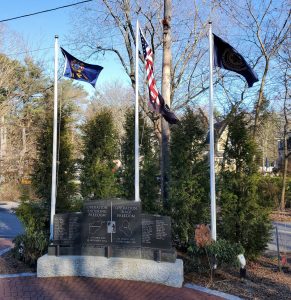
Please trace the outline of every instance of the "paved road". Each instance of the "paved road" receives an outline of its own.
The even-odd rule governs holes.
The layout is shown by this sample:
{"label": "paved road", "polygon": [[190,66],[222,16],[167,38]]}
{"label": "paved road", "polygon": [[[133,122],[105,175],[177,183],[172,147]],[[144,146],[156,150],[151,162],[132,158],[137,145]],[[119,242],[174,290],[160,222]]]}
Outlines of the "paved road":
{"label": "paved road", "polygon": [[19,234],[23,232],[23,227],[21,223],[18,219],[13,211],[13,208],[17,205],[7,202],[1,202],[0,205],[0,238],[13,238]]}
{"label": "paved road", "polygon": [[276,236],[275,231],[276,233],[275,227],[277,227],[278,231],[278,235],[280,251],[283,252],[287,252],[291,253],[291,223],[275,222],[273,222],[272,239],[269,243],[268,245],[268,249],[270,250],[277,251]]}
{"label": "paved road", "polygon": [[18,219],[13,211],[14,208],[17,207],[17,203],[13,202],[0,202],[0,254],[5,253],[5,249],[10,248],[13,246],[12,239],[24,231],[23,227],[21,223]]}

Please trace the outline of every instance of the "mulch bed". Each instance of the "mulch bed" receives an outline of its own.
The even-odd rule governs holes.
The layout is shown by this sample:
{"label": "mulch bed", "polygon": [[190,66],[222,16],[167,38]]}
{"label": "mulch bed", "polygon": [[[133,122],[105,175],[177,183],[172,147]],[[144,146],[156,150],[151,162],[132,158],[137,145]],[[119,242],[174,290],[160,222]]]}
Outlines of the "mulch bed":
{"label": "mulch bed", "polygon": [[[216,270],[213,280],[211,283],[209,274],[193,273],[189,273],[185,274],[185,281],[238,296],[244,299],[260,300],[261,299],[275,300],[282,299],[291,299],[291,253],[287,254],[287,263],[284,267],[282,272],[279,271],[276,253],[272,253],[268,252],[253,262],[247,262],[247,275],[246,279],[240,279],[239,269],[220,269]],[[281,222],[291,222],[291,209],[287,209],[284,211],[273,211],[270,216],[272,221]]]}
{"label": "mulch bed", "polygon": [[27,273],[36,272],[36,270],[35,269],[28,266],[25,263],[14,258],[11,252],[12,251],[10,251],[0,256],[0,274],[10,274],[23,273]]}
{"label": "mulch bed", "polygon": [[247,275],[246,279],[240,279],[239,270],[231,269],[220,269],[216,270],[213,280],[213,282],[210,282],[209,275],[205,274],[191,273],[185,274],[185,281],[210,288],[241,297],[244,299],[250,299],[254,300],[263,299],[273,300],[284,299],[291,299],[291,266],[289,263],[289,270],[284,270],[287,272],[279,272],[278,269],[275,258],[264,256],[262,256],[254,262],[249,262],[247,265]]}
{"label": "mulch bed", "polygon": [[291,222],[291,209],[289,208],[287,209],[284,210],[286,211],[273,211],[270,216],[270,217],[272,221],[281,222]]}

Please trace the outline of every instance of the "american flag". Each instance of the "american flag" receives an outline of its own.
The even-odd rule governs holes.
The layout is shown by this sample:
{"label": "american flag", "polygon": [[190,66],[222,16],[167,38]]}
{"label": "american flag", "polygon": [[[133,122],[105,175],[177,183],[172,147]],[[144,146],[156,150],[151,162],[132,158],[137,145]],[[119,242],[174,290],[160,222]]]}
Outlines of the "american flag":
{"label": "american flag", "polygon": [[175,124],[179,122],[178,118],[177,118],[173,112],[171,112],[168,106],[159,92],[156,85],[156,81],[154,77],[153,58],[153,52],[149,45],[148,44],[141,30],[140,29],[140,34],[142,47],[145,61],[145,65],[147,76],[149,91],[149,102],[154,111],[161,113],[165,120],[171,124]]}
{"label": "american flag", "polygon": [[143,53],[144,54],[146,73],[147,71],[147,77],[149,89],[150,99],[150,103],[152,107],[156,112],[160,112],[160,108],[159,93],[156,85],[156,81],[154,77],[153,60],[153,52],[143,35],[141,30],[140,29],[140,34]]}

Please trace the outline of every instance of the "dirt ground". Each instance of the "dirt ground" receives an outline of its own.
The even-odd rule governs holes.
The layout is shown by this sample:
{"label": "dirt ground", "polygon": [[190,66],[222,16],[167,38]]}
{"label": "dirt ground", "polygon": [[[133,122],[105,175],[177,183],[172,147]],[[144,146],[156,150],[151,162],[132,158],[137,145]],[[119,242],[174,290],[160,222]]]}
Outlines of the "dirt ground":
{"label": "dirt ground", "polygon": [[289,208],[284,211],[273,211],[270,216],[270,217],[272,221],[283,222],[291,222],[291,209]]}
{"label": "dirt ground", "polygon": [[26,273],[35,272],[36,270],[27,266],[24,262],[20,261],[13,257],[10,251],[0,256],[0,274],[9,274]]}
{"label": "dirt ground", "polygon": [[[240,279],[239,269],[217,269],[211,284],[208,274],[204,274],[191,273],[185,274],[185,281],[189,282],[238,296],[244,299],[261,300],[265,299],[272,300],[291,300],[291,253],[283,254],[281,252],[281,256],[285,264],[282,271],[280,273],[278,266],[278,260],[277,253],[268,251],[254,262],[247,262],[246,272],[246,279]],[[287,209],[283,212],[279,211],[273,211],[271,215],[271,220],[279,222],[291,222],[291,209]]]}
{"label": "dirt ground", "polygon": [[289,262],[289,270],[285,269],[283,273],[278,271],[276,258],[269,255],[262,256],[255,262],[250,262],[247,266],[247,270],[246,279],[240,279],[239,269],[220,269],[216,270],[212,284],[210,281],[209,276],[195,273],[191,273],[185,274],[185,281],[238,296],[244,299],[250,299],[254,300],[265,299],[272,300],[291,299],[291,265]]}

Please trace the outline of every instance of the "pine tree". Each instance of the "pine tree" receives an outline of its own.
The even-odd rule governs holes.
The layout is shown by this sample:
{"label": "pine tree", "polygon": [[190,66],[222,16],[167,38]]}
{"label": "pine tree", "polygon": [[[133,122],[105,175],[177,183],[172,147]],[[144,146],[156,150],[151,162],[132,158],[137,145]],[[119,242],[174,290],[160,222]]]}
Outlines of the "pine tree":
{"label": "pine tree", "polygon": [[233,120],[229,125],[229,136],[224,155],[228,166],[230,167],[221,172],[222,180],[220,205],[221,203],[221,215],[222,219],[219,230],[221,237],[242,245],[246,251],[247,255],[252,256],[258,255],[266,246],[269,238],[270,222],[268,218],[268,209],[260,204],[259,198],[258,183],[259,177],[257,172],[258,166],[256,162],[259,155],[256,145],[250,134],[243,114],[239,114]]}
{"label": "pine tree", "polygon": [[[140,194],[143,210],[147,212],[156,212],[159,205],[159,184],[157,179],[159,174],[159,161],[158,142],[155,137],[153,129],[148,125],[144,119],[140,117],[139,120],[139,133],[140,155]],[[134,199],[135,194],[134,185],[134,178],[135,174],[134,163],[134,145],[135,141],[134,134],[134,109],[129,109],[126,113],[126,118],[124,126],[125,131],[125,135],[122,142],[122,162],[123,166],[122,181],[122,188],[124,197],[128,199]]]}
{"label": "pine tree", "polygon": [[114,160],[118,158],[118,144],[117,133],[114,127],[113,117],[111,111],[107,108],[103,108],[95,114],[96,115],[87,121],[82,128],[83,134],[83,140],[84,144],[83,153],[84,158],[81,162],[81,192],[84,198],[102,199],[101,198],[115,197],[119,195],[119,190],[117,180],[117,176],[113,170],[115,166]]}
{"label": "pine tree", "polygon": [[206,145],[205,143],[207,130],[205,125],[201,116],[194,113],[188,108],[183,116],[179,125],[172,128],[170,151],[171,155],[171,186],[170,200],[171,214],[173,221],[173,227],[175,234],[181,243],[186,243],[193,237],[195,225],[200,223],[204,223],[208,221],[209,212],[208,187],[209,177],[207,161],[205,157]]}
{"label": "pine tree", "polygon": [[[57,212],[66,212],[70,207],[70,202],[72,197],[76,191],[76,186],[74,182],[75,176],[75,161],[73,157],[72,128],[73,119],[72,115],[75,109],[74,105],[66,97],[66,90],[72,88],[71,85],[66,87],[67,83],[63,87],[63,93],[59,98],[61,105],[60,111],[61,109],[60,117],[58,120],[59,136],[58,153],[57,178],[56,209]],[[53,125],[52,96],[53,95],[48,92],[40,102],[42,102],[42,109],[39,113],[37,122],[39,127],[39,131],[37,141],[38,158],[35,160],[34,171],[32,178],[37,195],[49,205],[50,204],[51,190],[52,153]]]}

